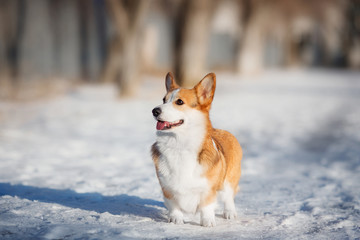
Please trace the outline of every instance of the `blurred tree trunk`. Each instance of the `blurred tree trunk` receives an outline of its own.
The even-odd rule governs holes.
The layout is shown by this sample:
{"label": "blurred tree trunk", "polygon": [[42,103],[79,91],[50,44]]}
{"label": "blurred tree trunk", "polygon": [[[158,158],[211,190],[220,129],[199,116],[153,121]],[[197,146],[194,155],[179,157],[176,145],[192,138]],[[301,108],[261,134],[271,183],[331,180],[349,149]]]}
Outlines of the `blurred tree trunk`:
{"label": "blurred tree trunk", "polygon": [[263,68],[263,50],[264,45],[263,38],[264,38],[263,34],[264,16],[265,11],[258,12],[262,8],[258,6],[264,2],[257,2],[249,0],[243,0],[239,2],[242,9],[242,17],[240,21],[240,25],[242,26],[242,31],[238,49],[237,58],[237,71],[242,74],[252,74],[256,73]]}
{"label": "blurred tree trunk", "polygon": [[214,8],[215,2],[214,0],[184,0],[181,5],[180,13],[179,11],[176,24],[175,49],[176,47],[175,56],[176,56],[175,63],[175,72],[176,78],[179,84],[185,87],[191,87],[196,83],[205,75],[206,61],[208,46],[208,42],[210,30],[210,18]]}
{"label": "blurred tree trunk", "polygon": [[17,82],[17,76],[18,72],[17,70],[19,59],[19,45],[24,26],[25,4],[23,0],[4,0],[0,2],[0,98],[4,97],[8,98],[13,96],[13,91]]}
{"label": "blurred tree trunk", "polygon": [[52,23],[50,13],[50,1],[44,0],[39,0],[37,1],[25,1],[26,12],[25,17],[25,24],[22,38],[19,40],[20,44],[19,48],[20,53],[19,64],[19,81],[27,85],[32,83],[34,81],[42,81],[51,78],[55,70],[55,52],[54,35],[52,34]]}
{"label": "blurred tree trunk", "polygon": [[108,82],[115,82],[117,85],[122,96],[128,96],[134,94],[136,88],[138,84],[141,60],[139,62],[142,24],[146,11],[147,5],[150,1],[142,0],[107,0],[107,6],[115,31],[113,38],[109,44],[108,53],[103,75],[103,81]]}
{"label": "blurred tree trunk", "polygon": [[52,26],[51,33],[54,37],[54,43],[55,71],[53,75],[61,78],[67,81],[73,81],[81,78],[81,74],[80,55],[78,50],[80,47],[79,35],[80,30],[80,26],[78,14],[78,8],[77,1],[69,0],[53,0],[50,6],[50,13],[52,17]]}
{"label": "blurred tree trunk", "polygon": [[355,69],[360,69],[360,24],[355,24],[360,22],[360,1],[356,0],[351,0],[350,2],[349,0],[348,14],[345,16],[347,17],[348,33],[349,34],[345,35],[344,42],[344,47],[347,60],[348,67]]}
{"label": "blurred tree trunk", "polygon": [[82,0],[78,0],[78,13],[80,26],[79,31],[79,39],[80,45],[79,52],[80,56],[81,72],[82,78],[86,81],[97,81],[101,76],[104,65],[106,48],[106,36],[107,26],[105,21],[106,19],[105,10],[106,12],[104,1],[100,0],[94,1]]}

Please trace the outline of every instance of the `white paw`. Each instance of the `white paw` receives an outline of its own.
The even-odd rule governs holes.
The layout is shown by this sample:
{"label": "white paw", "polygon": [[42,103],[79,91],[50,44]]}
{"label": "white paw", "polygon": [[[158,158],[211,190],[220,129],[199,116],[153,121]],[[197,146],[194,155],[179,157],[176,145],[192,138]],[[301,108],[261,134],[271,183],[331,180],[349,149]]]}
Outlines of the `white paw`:
{"label": "white paw", "polygon": [[215,227],[216,225],[215,219],[214,217],[210,217],[208,218],[202,218],[201,221],[201,226],[208,227]]}
{"label": "white paw", "polygon": [[226,219],[233,219],[237,218],[237,214],[236,211],[230,210],[224,210],[223,217]]}
{"label": "white paw", "polygon": [[169,223],[179,224],[183,224],[184,223],[183,218],[181,215],[177,214],[170,214],[168,219]]}

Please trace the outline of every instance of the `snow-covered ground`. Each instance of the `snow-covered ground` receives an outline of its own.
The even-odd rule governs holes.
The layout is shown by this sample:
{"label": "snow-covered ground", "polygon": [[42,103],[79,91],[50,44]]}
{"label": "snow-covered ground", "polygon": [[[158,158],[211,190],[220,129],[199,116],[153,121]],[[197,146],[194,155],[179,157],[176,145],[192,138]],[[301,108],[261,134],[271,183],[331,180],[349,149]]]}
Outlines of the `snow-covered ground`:
{"label": "snow-covered ground", "polygon": [[186,225],[176,225],[167,223],[165,210],[149,150],[155,138],[155,122],[151,115],[152,108],[160,103],[165,90],[163,80],[146,79],[136,99],[117,99],[114,88],[107,86],[82,86],[63,96],[35,102],[0,102],[0,239],[179,239],[257,239],[261,238],[288,239],[360,239],[360,72],[314,71],[270,72],[255,80],[245,79],[226,74],[218,74],[218,86],[211,114],[213,126],[231,131],[238,139],[244,148],[243,173],[239,186],[241,190],[235,200],[239,219],[230,221],[222,219],[220,215],[216,216],[217,226],[213,228],[199,227],[199,216],[187,216]]}

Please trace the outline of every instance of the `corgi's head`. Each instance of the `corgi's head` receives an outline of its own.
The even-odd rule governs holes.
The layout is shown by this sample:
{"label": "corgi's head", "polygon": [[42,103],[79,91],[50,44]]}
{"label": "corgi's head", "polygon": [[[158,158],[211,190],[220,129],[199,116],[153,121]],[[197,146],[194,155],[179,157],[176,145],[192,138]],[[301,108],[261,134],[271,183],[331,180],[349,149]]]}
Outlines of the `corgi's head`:
{"label": "corgi's head", "polygon": [[209,117],[209,112],[214,95],[216,84],[216,77],[214,73],[208,73],[193,89],[186,89],[182,88],[176,83],[172,74],[168,73],[165,80],[165,84],[167,93],[163,99],[163,103],[152,110],[153,116],[157,121],[157,125],[156,127],[158,131],[178,131],[178,130],[200,125],[204,126]]}

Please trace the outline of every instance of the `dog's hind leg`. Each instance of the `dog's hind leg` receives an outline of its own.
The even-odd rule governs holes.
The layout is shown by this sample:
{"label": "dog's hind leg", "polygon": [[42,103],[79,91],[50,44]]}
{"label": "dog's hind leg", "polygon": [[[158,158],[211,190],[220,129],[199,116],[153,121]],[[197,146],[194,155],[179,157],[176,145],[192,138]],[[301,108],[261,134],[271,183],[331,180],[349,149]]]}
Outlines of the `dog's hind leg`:
{"label": "dog's hind leg", "polygon": [[233,189],[228,182],[225,182],[224,184],[224,188],[221,192],[221,198],[224,203],[224,208],[223,217],[226,219],[233,219],[237,217],[237,213],[235,208],[234,199],[234,194],[235,194]]}

